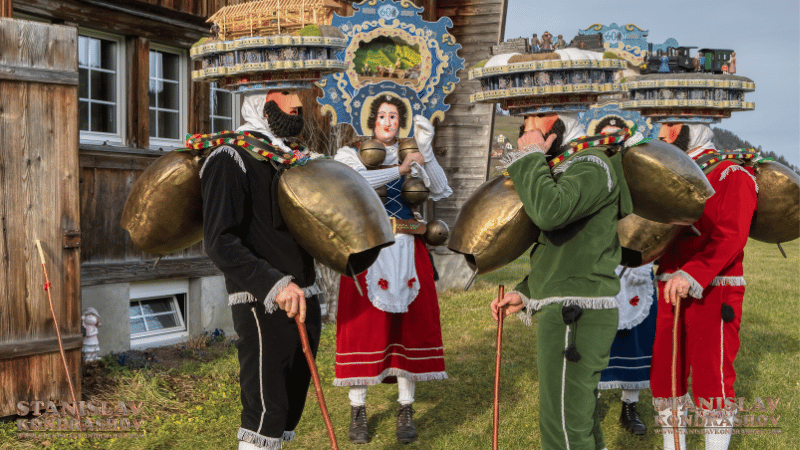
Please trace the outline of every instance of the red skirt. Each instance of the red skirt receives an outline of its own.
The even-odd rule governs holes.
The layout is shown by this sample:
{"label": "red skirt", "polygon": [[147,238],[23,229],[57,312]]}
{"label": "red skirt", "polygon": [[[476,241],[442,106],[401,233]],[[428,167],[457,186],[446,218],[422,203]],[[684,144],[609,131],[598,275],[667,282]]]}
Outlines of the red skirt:
{"label": "red skirt", "polygon": [[367,290],[364,272],[357,277],[365,296],[360,296],[352,278],[341,277],[337,315],[336,356],[334,386],[374,385],[381,383],[394,383],[399,375],[414,381],[446,379],[438,301],[431,263],[426,247],[420,238],[415,237],[415,267],[420,286],[418,296],[409,304],[407,313],[390,313],[377,309],[366,296]]}

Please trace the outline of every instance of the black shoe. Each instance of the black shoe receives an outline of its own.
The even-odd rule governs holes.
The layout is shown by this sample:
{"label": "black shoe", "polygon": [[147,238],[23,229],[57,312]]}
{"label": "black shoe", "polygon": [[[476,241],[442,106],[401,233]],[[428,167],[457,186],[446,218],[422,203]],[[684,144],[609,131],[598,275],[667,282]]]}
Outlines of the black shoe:
{"label": "black shoe", "polygon": [[622,401],[622,408],[620,418],[620,423],[623,429],[634,435],[644,435],[646,431],[646,427],[640,419],[636,410],[636,402],[629,403]]}
{"label": "black shoe", "polygon": [[348,437],[351,442],[358,444],[363,444],[368,443],[369,439],[367,424],[366,406],[351,406],[351,420],[349,428]]}
{"label": "black shoe", "polygon": [[397,440],[402,443],[411,443],[417,440],[418,435],[413,422],[413,408],[411,404],[405,405],[400,404],[398,408],[398,412],[396,434]]}

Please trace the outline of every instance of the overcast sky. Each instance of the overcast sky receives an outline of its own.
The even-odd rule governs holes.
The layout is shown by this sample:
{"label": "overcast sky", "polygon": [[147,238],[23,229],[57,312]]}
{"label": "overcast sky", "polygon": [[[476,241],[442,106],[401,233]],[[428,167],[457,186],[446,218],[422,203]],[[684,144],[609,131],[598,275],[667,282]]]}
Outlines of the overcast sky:
{"label": "overcast sky", "polygon": [[755,111],[732,112],[732,117],[712,126],[729,130],[756,146],[783,155],[792,164],[800,167],[800,62],[800,6],[798,0],[761,1],[746,0],[675,0],[660,2],[644,0],[617,0],[613,2],[600,2],[596,0],[578,0],[546,2],[533,2],[529,0],[508,0],[508,7],[505,38],[530,37],[535,31],[540,37],[545,30],[556,36],[562,33],[567,43],[582,29],[596,23],[622,25],[632,23],[649,32],[648,42],[659,44],[672,37],[681,45],[702,48],[729,48],[737,52],[737,74],[752,79],[756,86],[755,92],[745,93],[745,100],[755,102]]}

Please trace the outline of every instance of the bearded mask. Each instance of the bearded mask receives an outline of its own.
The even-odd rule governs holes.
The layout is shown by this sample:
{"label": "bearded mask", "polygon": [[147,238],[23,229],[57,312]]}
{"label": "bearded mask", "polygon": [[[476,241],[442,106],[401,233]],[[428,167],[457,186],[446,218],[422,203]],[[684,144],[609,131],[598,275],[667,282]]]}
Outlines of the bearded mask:
{"label": "bearded mask", "polygon": [[298,109],[298,115],[287,114],[282,111],[275,101],[269,101],[265,103],[263,111],[265,115],[270,129],[276,137],[285,138],[298,136],[302,131],[304,124],[302,113],[302,109]]}

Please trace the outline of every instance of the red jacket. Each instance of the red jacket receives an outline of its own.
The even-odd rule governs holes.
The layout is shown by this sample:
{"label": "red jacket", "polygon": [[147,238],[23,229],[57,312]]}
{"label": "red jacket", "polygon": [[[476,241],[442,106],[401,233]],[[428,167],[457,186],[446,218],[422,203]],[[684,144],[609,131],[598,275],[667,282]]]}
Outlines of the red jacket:
{"label": "red jacket", "polygon": [[714,281],[715,277],[742,277],[743,273],[742,261],[744,256],[743,250],[748,238],[751,221],[757,205],[757,187],[752,168],[740,166],[733,161],[722,161],[706,176],[716,192],[706,203],[702,217],[693,225],[701,232],[699,237],[688,228],[679,235],[661,259],[658,272],[668,274],[681,270],[690,276],[704,290],[710,285],[729,284],[744,284],[739,282],[727,282],[723,279]]}

